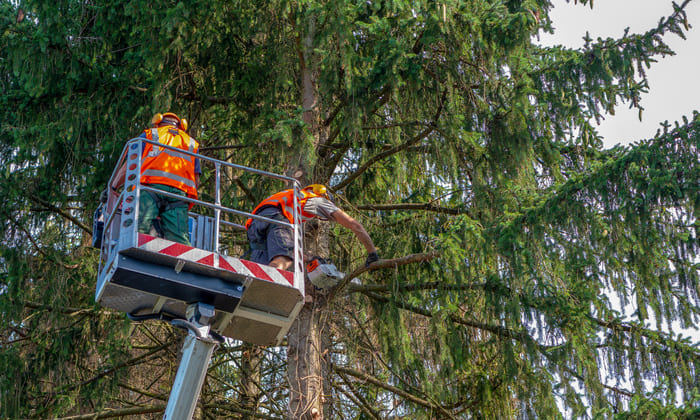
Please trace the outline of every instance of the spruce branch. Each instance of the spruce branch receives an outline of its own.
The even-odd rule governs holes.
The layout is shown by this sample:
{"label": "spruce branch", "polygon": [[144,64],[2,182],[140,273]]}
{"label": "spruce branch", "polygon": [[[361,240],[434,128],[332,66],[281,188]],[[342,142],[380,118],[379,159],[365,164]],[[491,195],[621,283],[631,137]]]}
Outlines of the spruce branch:
{"label": "spruce branch", "polygon": [[[401,292],[431,290],[450,290],[454,291],[483,289],[491,285],[487,283],[453,284],[447,285],[441,282],[428,282],[424,283],[389,285],[378,284],[362,285],[351,283],[347,285],[347,293],[362,293],[375,300],[389,302],[389,298],[376,294],[380,292]],[[660,345],[670,351],[668,343],[673,338],[664,333],[648,329],[642,326],[625,323],[619,320],[603,321],[591,315],[586,315],[589,320],[599,327],[618,332],[625,332],[631,334],[638,334]],[[523,294],[518,293],[519,301],[529,307],[544,312],[553,307],[549,298],[554,296],[533,298]],[[695,347],[682,344],[674,341],[674,346],[679,347],[696,359],[700,361],[700,354]],[[433,316],[429,311],[397,302],[399,306],[418,314],[431,317]],[[492,332],[505,337],[512,337],[514,333],[491,327],[486,327]],[[478,325],[473,323],[465,323],[464,319],[452,316],[454,322],[480,328],[484,328],[485,324]],[[512,295],[513,291],[509,287],[501,286],[503,294]]]}
{"label": "spruce branch", "polygon": [[[455,314],[449,314],[448,316],[451,321],[455,323],[489,332],[502,338],[513,339],[524,344],[534,344],[542,351],[546,350],[550,347],[539,343],[525,331],[517,331],[497,325],[488,324],[476,321],[465,319]],[[363,294],[376,301],[387,303],[392,302],[398,307],[423,316],[431,318],[435,316],[430,310],[421,308],[420,307],[396,300],[391,299],[372,292],[363,292]]]}
{"label": "spruce branch", "polygon": [[343,93],[343,95],[341,99],[338,103],[323,121],[322,124],[323,127],[328,127],[343,108],[347,105],[348,101],[347,95]]}
{"label": "spruce branch", "polygon": [[[675,130],[662,137],[657,138],[646,143],[629,149],[616,158],[612,158],[588,172],[578,177],[572,177],[552,191],[547,197],[531,207],[527,208],[517,216],[506,221],[498,227],[502,231],[538,221],[543,216],[552,214],[546,210],[556,208],[558,204],[570,200],[589,188],[599,179],[605,177],[610,173],[614,173],[613,169],[628,169],[632,164],[643,165],[649,164],[644,160],[650,157],[658,158],[664,151],[658,150],[669,144],[669,139],[679,132]],[[687,126],[687,130],[700,130],[700,123],[694,122]]]}
{"label": "spruce branch", "polygon": [[[347,151],[351,144],[350,142],[345,142],[335,148],[331,145],[340,133],[340,128],[338,125],[330,134],[324,143],[319,145],[319,150],[327,150],[338,149],[330,156],[326,156],[328,161],[327,168],[336,168],[338,164]],[[367,115],[372,115],[389,101],[391,97],[391,93],[393,85],[387,82],[371,101],[373,104]],[[425,31],[421,31],[415,40],[412,50],[414,54],[418,54],[423,49],[422,39],[424,35]],[[437,125],[437,121],[441,112],[448,89],[444,89],[436,115],[431,124],[433,127]],[[344,105],[348,103],[348,99],[346,96]]]}
{"label": "spruce branch", "polygon": [[[404,385],[405,389],[411,389],[415,392],[423,395],[426,399],[430,399],[430,397],[424,393],[422,389],[416,387],[410,383],[382,358],[376,351],[371,351],[373,344],[368,332],[366,326],[362,324],[354,312],[350,312],[350,315],[360,329],[367,343],[367,351],[371,352],[373,357],[402,384]],[[448,409],[455,409],[464,402],[462,402],[443,406]],[[352,282],[350,285],[353,286]]]}
{"label": "spruce branch", "polygon": [[469,290],[482,289],[486,287],[487,283],[455,284],[446,284],[443,282],[436,281],[434,282],[408,284],[402,284],[400,283],[395,285],[375,284],[362,285],[351,283],[348,286],[348,293],[383,292],[410,291],[427,290],[439,290],[452,291]]}
{"label": "spruce branch", "polygon": [[[427,282],[423,283],[387,285],[383,284],[373,284],[363,285],[351,283],[347,284],[347,293],[362,293],[375,300],[389,302],[389,298],[384,297],[376,293],[383,292],[401,292],[435,290],[455,291],[484,289],[491,286],[487,282],[463,284],[444,284],[444,282]],[[663,332],[651,330],[642,326],[625,323],[619,320],[603,321],[591,315],[586,315],[588,319],[596,325],[614,331],[640,335],[667,348],[668,341],[673,339]],[[545,312],[552,307],[551,300],[552,296],[534,298],[518,293],[518,297],[521,302],[530,308]],[[686,346],[674,341],[674,346],[678,346],[696,358],[700,359],[700,354],[694,346]],[[403,308],[425,316],[432,316],[431,312],[415,307],[404,306]],[[509,287],[500,286],[504,294],[510,295],[514,293]],[[499,335],[512,336],[512,332],[502,335],[503,331],[490,330]],[[455,317],[455,322],[464,324],[461,319]],[[404,305],[398,301],[397,305]],[[473,327],[477,324],[468,324]]]}
{"label": "spruce branch", "polygon": [[[370,114],[373,113],[387,102],[389,98],[389,94],[393,86],[392,84],[386,83],[370,102],[374,102],[374,105]],[[338,103],[323,121],[322,125],[327,128],[333,121],[342,109],[348,104],[351,97],[344,92]],[[417,36],[411,49],[413,54],[417,54],[422,50],[423,46],[421,41],[425,32],[423,29]],[[369,92],[368,88],[364,88],[359,94],[353,94],[351,98],[356,100],[359,96],[364,96]],[[330,136],[326,144],[330,144],[334,140],[338,133],[336,133],[332,136]]]}
{"label": "spruce branch", "polygon": [[343,372],[339,371],[336,371],[350,391],[351,392],[347,392],[341,388],[341,392],[343,392],[346,396],[354,401],[361,410],[371,418],[377,420],[381,420],[380,414],[376,412],[362,395],[358,392],[356,388]]}
{"label": "spruce branch", "polygon": [[[619,388],[608,385],[601,382],[600,381],[600,385],[604,388],[614,392],[627,398],[631,398],[635,395],[629,391]],[[569,374],[573,377],[580,381],[581,383],[585,383],[585,378],[581,375],[572,369],[566,366],[561,366],[562,370]],[[556,365],[561,365],[549,357],[546,353],[545,355],[550,361],[552,363]]]}
{"label": "spruce branch", "polygon": [[467,210],[437,206],[430,202],[428,203],[407,203],[385,204],[367,204],[355,206],[356,209],[361,210],[383,211],[390,210],[423,210],[452,215],[467,214]]}
{"label": "spruce branch", "polygon": [[[673,347],[679,348],[692,357],[696,362],[700,363],[700,350],[697,346],[687,345],[674,340],[671,336],[661,331],[655,331],[644,327],[640,325],[634,325],[623,322],[617,319],[609,321],[603,321],[588,314],[587,318],[597,325],[604,328],[617,332],[625,332],[631,335],[640,335],[662,347],[658,350],[669,352],[673,351]],[[672,346],[669,345],[669,342],[673,342]]]}
{"label": "spruce branch", "polygon": [[402,151],[422,140],[432,133],[434,131],[443,109],[444,101],[447,93],[447,89],[444,90],[437,110],[430,124],[422,131],[410,139],[403,143],[378,154],[372,157],[366,162],[340,182],[332,187],[335,191],[340,190],[347,186],[368,169],[377,162]]}
{"label": "spruce branch", "polygon": [[142,407],[134,407],[115,409],[109,409],[92,413],[66,417],[58,418],[55,420],[85,420],[104,419],[128,416],[133,416],[163,412],[166,407],[163,403],[160,405]]}
{"label": "spruce branch", "polygon": [[89,379],[73,384],[62,387],[46,394],[47,399],[52,399],[69,391],[83,387],[104,377],[109,375],[118,370],[128,367],[143,363],[149,360],[158,353],[174,343],[176,341],[173,339],[154,349],[132,358],[124,362],[103,370]]}
{"label": "spruce branch", "polygon": [[[335,127],[331,132],[325,142],[319,145],[319,150],[329,151],[332,150],[336,150],[328,160],[330,162],[329,166],[334,169],[347,151],[351,144],[352,143],[346,141],[341,144],[334,145],[333,142],[340,133],[340,127]],[[391,90],[392,86],[390,84],[386,84],[375,96],[376,97],[370,100],[375,103],[368,114],[374,114],[376,111],[387,103],[391,97]]]}
{"label": "spruce branch", "polygon": [[[681,6],[674,7],[674,11],[670,16],[661,19],[657,27],[651,29],[643,34],[627,35],[614,41],[607,39],[589,46],[581,51],[567,51],[572,54],[568,60],[561,60],[556,63],[556,67],[544,67],[536,68],[532,75],[534,77],[545,72],[568,67],[577,59],[574,57],[585,57],[591,54],[593,50],[603,51],[613,49],[619,49],[629,45],[633,45],[638,44],[641,39],[653,39],[656,45],[662,44],[659,36],[668,31],[679,33],[673,30],[677,27],[679,20],[683,22],[686,30],[690,29],[686,25],[686,14],[685,9],[691,0],[685,0]],[[546,53],[550,52],[554,48],[545,46],[542,50]],[[682,31],[679,35],[683,37]]]}
{"label": "spruce branch", "polygon": [[[449,314],[449,318],[455,323],[487,331],[503,338],[514,339],[525,344],[534,344],[541,354],[551,362],[556,365],[562,365],[558,361],[554,360],[547,350],[551,347],[553,348],[558,346],[546,346],[539,343],[532,337],[524,331],[520,332],[514,331],[507,328],[495,325],[491,325],[464,319],[453,314]],[[423,316],[430,317],[435,316],[429,311],[403,302],[393,301],[397,306]],[[601,383],[601,386],[622,395],[630,397],[634,395],[627,391],[620,389]],[[361,292],[374,300],[388,303],[390,299],[371,292]],[[584,378],[573,370],[563,365],[563,369],[570,374],[583,382]]]}
{"label": "spruce branch", "polygon": [[122,388],[149,398],[157,400],[167,401],[168,397],[167,395],[159,394],[152,393],[145,390],[139,389],[122,382],[117,385]]}
{"label": "spruce branch", "polygon": [[285,420],[281,417],[276,417],[244,409],[239,407],[240,406],[233,405],[224,400],[219,400],[209,404],[205,404],[201,406],[204,408],[210,410],[224,410],[233,413],[242,414],[249,417],[246,418],[251,418],[267,420]]}
{"label": "spruce branch", "polygon": [[11,219],[11,223],[25,234],[27,238],[37,251],[43,256],[49,260],[61,266],[66,269],[76,269],[80,265],[76,264],[69,265],[59,261],[54,257],[47,254],[43,249],[34,239],[28,230],[26,229],[15,220]]}
{"label": "spruce branch", "polygon": [[53,212],[63,217],[72,222],[77,226],[87,233],[91,235],[93,234],[92,230],[68,212],[40,198],[30,194],[26,196],[32,201],[45,207],[49,211]]}
{"label": "spruce branch", "polygon": [[364,372],[346,367],[340,366],[336,364],[332,364],[331,367],[333,371],[339,374],[345,374],[356,378],[364,382],[370,383],[385,390],[393,393],[404,398],[409,401],[427,408],[439,411],[448,418],[454,418],[453,415],[440,405],[436,405],[427,400],[423,399],[394,386],[386,383],[380,380],[375,377]]}
{"label": "spruce branch", "polygon": [[71,316],[81,315],[86,314],[97,314],[104,311],[100,310],[96,310],[89,308],[58,307],[42,304],[37,303],[30,301],[25,301],[22,305],[25,307],[30,309],[41,310],[52,312],[56,312]]}

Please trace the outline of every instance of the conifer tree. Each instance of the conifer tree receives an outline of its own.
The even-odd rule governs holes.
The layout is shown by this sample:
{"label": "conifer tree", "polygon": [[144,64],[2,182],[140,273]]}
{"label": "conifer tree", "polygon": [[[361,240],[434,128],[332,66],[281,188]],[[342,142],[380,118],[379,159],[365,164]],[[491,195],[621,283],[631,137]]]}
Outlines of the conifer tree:
{"label": "conifer tree", "polygon": [[[154,112],[172,110],[187,118],[203,154],[329,186],[338,205],[363,222],[385,259],[366,269],[362,248],[348,232],[326,224],[307,225],[307,247],[333,260],[348,276],[330,293],[308,288],[310,298],[282,347],[260,348],[231,341],[216,351],[196,413],[196,418],[575,418],[592,416],[628,418],[690,418],[698,414],[700,349],[681,330],[696,329],[699,314],[698,241],[700,116],[695,115],[627,147],[604,149],[594,124],[623,104],[642,110],[641,96],[647,89],[646,69],[672,52],[665,41],[688,30],[685,0],[645,33],[587,41],[582,49],[538,46],[535,35],[552,29],[550,0],[338,1],[149,1],[0,0],[0,193],[3,198],[0,253],[0,414],[1,418],[161,417],[177,364],[182,333],[160,322],[130,323],[123,315],[93,304],[98,254],[89,247],[92,213],[126,140],[138,135]],[[240,173],[226,176],[225,206],[248,210],[282,184],[261,183]],[[245,245],[244,233],[228,233],[224,246],[239,256]],[[200,194],[211,194],[213,174],[205,167]],[[593,7],[593,1],[582,0],[567,7]]]}

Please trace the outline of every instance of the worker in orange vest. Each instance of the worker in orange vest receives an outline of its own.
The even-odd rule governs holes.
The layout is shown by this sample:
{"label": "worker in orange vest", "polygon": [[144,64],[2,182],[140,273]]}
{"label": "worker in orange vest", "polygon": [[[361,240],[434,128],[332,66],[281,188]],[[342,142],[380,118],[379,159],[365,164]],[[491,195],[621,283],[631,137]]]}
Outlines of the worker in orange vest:
{"label": "worker in orange vest", "polygon": [[[197,187],[201,170],[198,158],[144,142],[142,148],[141,184],[166,192],[197,199]],[[185,201],[148,191],[141,191],[138,213],[138,232],[150,233],[153,227],[158,234],[166,239],[189,245],[188,220],[188,210],[193,206]],[[187,121],[170,112],[156,114],[152,120],[152,128],[144,130],[139,137],[194,153],[198,153],[199,143],[187,134]],[[112,188],[113,192],[124,183],[125,166],[121,166]],[[158,228],[153,224],[158,218],[160,227]]]}
{"label": "worker in orange vest", "polygon": [[[287,269],[293,264],[293,233],[290,228],[253,219],[247,219],[246,225],[248,241],[251,248],[251,261],[268,265],[281,269]],[[325,221],[334,221],[352,231],[368,252],[368,256],[365,262],[366,266],[379,259],[375,245],[363,226],[357,221],[336,206],[329,198],[325,186],[318,184],[312,184],[302,189],[298,200],[301,211],[300,217],[303,222],[315,217]],[[288,189],[275,194],[265,199],[251,213],[273,219],[284,220],[293,223],[293,189]]]}

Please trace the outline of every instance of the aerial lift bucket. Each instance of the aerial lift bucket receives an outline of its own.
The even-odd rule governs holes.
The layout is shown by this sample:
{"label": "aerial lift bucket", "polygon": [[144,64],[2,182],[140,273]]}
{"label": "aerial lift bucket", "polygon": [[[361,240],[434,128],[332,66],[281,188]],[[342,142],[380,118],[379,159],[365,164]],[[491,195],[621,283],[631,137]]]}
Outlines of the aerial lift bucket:
{"label": "aerial lift bucket", "polygon": [[[304,274],[301,214],[299,203],[300,187],[295,179],[214,159],[141,138],[129,140],[108,184],[111,185],[122,164],[126,169],[124,187],[120,194],[112,194],[102,209],[96,213],[102,232],[95,244],[101,249],[95,300],[106,307],[126,312],[132,320],[163,319],[188,330],[181,361],[166,411],[166,419],[188,419],[192,415],[211,356],[217,344],[227,337],[261,345],[279,345],[304,303]],[[140,184],[142,143],[148,143],[213,164],[215,169],[215,199],[213,203],[176,195]],[[252,218],[291,228],[294,236],[294,256],[293,271],[281,270],[228,255],[219,249],[220,228],[245,229],[242,225],[223,220],[222,213],[237,217]],[[222,168],[230,168],[291,183],[295,192],[293,206],[293,223],[267,218],[221,205],[221,186],[220,179]],[[190,246],[138,231],[139,199],[143,190],[189,202],[208,210],[213,216],[190,214]]]}

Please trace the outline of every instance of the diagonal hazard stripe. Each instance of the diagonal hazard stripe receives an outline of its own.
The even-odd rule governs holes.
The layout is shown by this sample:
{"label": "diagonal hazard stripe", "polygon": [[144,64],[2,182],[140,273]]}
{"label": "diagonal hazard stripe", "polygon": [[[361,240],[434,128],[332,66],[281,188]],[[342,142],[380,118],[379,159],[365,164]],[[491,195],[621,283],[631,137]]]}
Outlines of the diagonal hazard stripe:
{"label": "diagonal hazard stripe", "polygon": [[187,260],[196,261],[203,259],[211,255],[213,256],[213,252],[209,251],[205,251],[200,249],[192,248],[187,251],[179,255],[178,258]]}
{"label": "diagonal hazard stripe", "polygon": [[217,255],[211,251],[207,251],[171,241],[145,234],[139,233],[138,238],[139,248],[145,251],[158,253],[186,261],[190,261],[209,266],[214,267],[218,258],[218,263],[216,268],[222,269],[243,275],[257,278],[261,280],[268,281],[286,286],[288,284],[294,286],[294,276],[293,272],[277,269],[273,267],[223,255]]}
{"label": "diagonal hazard stripe", "polygon": [[287,270],[280,270],[276,268],[269,266],[260,264],[259,267],[266,272],[269,277],[276,283],[285,284],[287,280],[282,273]]}
{"label": "diagonal hazard stripe", "polygon": [[277,270],[284,278],[290,285],[294,286],[294,273],[290,271],[277,269]]}
{"label": "diagonal hazard stripe", "polygon": [[139,247],[155,239],[156,239],[156,237],[149,235],[141,233],[139,233],[138,236],[138,245]]}
{"label": "diagonal hazard stripe", "polygon": [[236,272],[236,271],[227,260],[224,256],[220,256],[219,263],[219,268],[221,268],[230,271]]}
{"label": "diagonal hazard stripe", "polygon": [[159,251],[160,253],[171,256],[177,257],[194,248],[178,243],[173,243],[173,244]]}
{"label": "diagonal hazard stripe", "polygon": [[207,265],[212,266],[214,265],[214,254],[212,253],[207,256],[196,261],[198,263]]}
{"label": "diagonal hazard stripe", "polygon": [[251,272],[239,259],[231,257],[225,257],[220,260],[220,267],[234,272],[248,276],[255,276]]}
{"label": "diagonal hazard stripe", "polygon": [[243,265],[250,270],[254,277],[264,280],[273,281],[265,271],[263,270],[259,264],[245,260],[240,260]]}

